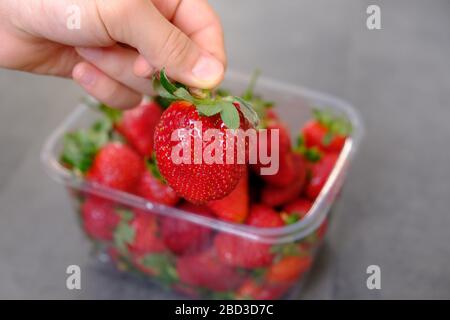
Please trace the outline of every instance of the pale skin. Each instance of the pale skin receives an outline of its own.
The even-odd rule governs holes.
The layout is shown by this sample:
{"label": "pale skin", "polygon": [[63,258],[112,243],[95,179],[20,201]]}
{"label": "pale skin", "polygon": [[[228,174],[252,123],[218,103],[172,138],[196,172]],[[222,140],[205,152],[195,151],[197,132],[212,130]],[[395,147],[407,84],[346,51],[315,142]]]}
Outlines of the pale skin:
{"label": "pale skin", "polygon": [[[0,0],[0,67],[41,74],[72,78],[91,95],[103,102],[118,108],[128,108],[137,105],[145,94],[152,94],[150,78],[155,72],[164,67],[170,77],[191,87],[210,88],[217,86],[223,78],[226,61],[222,28],[218,18],[206,0],[10,0]],[[72,5],[77,5],[81,10],[81,29],[67,29],[67,8]]]}

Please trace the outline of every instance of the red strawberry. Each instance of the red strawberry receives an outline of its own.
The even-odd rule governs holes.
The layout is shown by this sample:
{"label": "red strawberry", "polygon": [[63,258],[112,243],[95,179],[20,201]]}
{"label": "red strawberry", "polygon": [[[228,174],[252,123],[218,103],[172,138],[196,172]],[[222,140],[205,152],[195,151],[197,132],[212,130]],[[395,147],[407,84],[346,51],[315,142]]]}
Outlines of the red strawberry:
{"label": "red strawberry", "polygon": [[234,222],[241,223],[247,218],[249,210],[249,201],[248,180],[248,176],[247,171],[240,180],[238,184],[234,190],[228,195],[222,199],[218,200],[210,201],[207,205],[214,213],[217,216],[221,219],[228,221]]}
{"label": "red strawberry", "polygon": [[345,118],[337,117],[326,111],[315,110],[314,112],[315,120],[312,120],[307,123],[302,130],[303,139],[306,146],[308,148],[316,147],[327,152],[339,152],[345,144],[346,137],[350,134],[351,130],[350,124]]}
{"label": "red strawberry", "polygon": [[[220,233],[215,237],[214,245],[219,258],[225,263],[234,266],[246,268],[255,268],[269,265],[272,262],[274,255],[270,252],[271,246],[268,244],[252,240],[226,233]],[[263,205],[253,206],[248,221],[249,225],[260,227],[272,227],[283,226],[284,223],[280,216],[273,210]]]}
{"label": "red strawberry", "polygon": [[284,187],[290,185],[294,181],[296,173],[295,162],[294,158],[292,153],[289,153],[283,156],[282,157],[280,153],[279,164],[279,168],[277,173],[272,175],[261,175],[262,179],[269,184],[278,187]]}
{"label": "red strawberry", "polygon": [[263,204],[253,204],[250,210],[250,214],[247,220],[247,224],[258,227],[280,227],[284,225],[283,221],[278,213],[270,207]]}
{"label": "red strawberry", "polygon": [[238,290],[236,294],[236,299],[243,299],[266,300],[272,300],[279,299],[289,288],[289,286],[283,285],[269,285],[262,283],[256,281],[251,279],[247,279],[241,286]]}
{"label": "red strawberry", "polygon": [[334,153],[330,153],[328,154],[324,154],[321,159],[317,162],[312,164],[310,170],[310,179],[306,187],[306,194],[309,199],[314,200],[319,194],[328,179],[329,176],[334,167],[337,160],[340,154]]}
{"label": "red strawberry", "polygon": [[218,256],[221,261],[229,265],[238,267],[249,268],[255,268],[269,265],[272,261],[273,255],[270,251],[270,245],[252,240],[247,239],[227,233],[220,233],[215,237],[214,245]]}
{"label": "red strawberry", "polygon": [[88,196],[87,198],[81,207],[81,212],[84,228],[87,234],[94,239],[110,241],[113,236],[113,231],[120,219],[114,210],[113,204],[108,200],[94,196]]}
{"label": "red strawberry", "polygon": [[157,234],[158,232],[157,217],[151,213],[135,210],[135,214],[133,219],[131,220],[130,225],[133,235],[128,243],[128,248],[130,252],[136,256],[141,256],[147,253],[157,252],[161,252],[165,250],[165,247],[161,239],[159,239]]}
{"label": "red strawberry", "polygon": [[[277,173],[273,175],[269,175],[261,174],[261,169],[270,165],[264,165],[260,162],[252,166],[254,170],[261,175],[262,179],[271,184],[280,187],[287,186],[294,180],[295,172],[295,166],[293,157],[291,151],[291,144],[289,132],[285,125],[278,121],[268,121],[266,128],[267,130],[267,152],[262,152],[272,156],[272,152],[278,152],[279,156],[279,169]],[[277,129],[279,133],[279,141],[278,146],[272,146],[271,140],[272,132]],[[263,141],[262,136],[262,131],[259,131],[258,136],[258,143],[257,147],[258,157],[258,162],[259,160],[259,147],[266,148],[262,144]]]}
{"label": "red strawberry", "polygon": [[164,182],[159,177],[149,170],[144,170],[137,184],[136,189],[136,194],[148,200],[170,206],[174,206],[179,200],[178,196],[172,188]]}
{"label": "red strawberry", "polygon": [[284,187],[278,187],[271,185],[266,185],[263,189],[261,195],[261,201],[265,204],[274,207],[282,205],[297,198],[303,189],[306,181],[306,164],[302,156],[297,154],[293,154],[293,158],[295,159],[295,172],[294,176],[295,178],[292,183]]}
{"label": "red strawberry", "polygon": [[[286,224],[291,224],[296,222],[304,218],[312,207],[314,205],[309,199],[299,198],[284,206],[282,214],[281,215]],[[325,219],[315,232],[310,235],[302,240],[300,247],[305,250],[309,250],[312,246],[317,244],[321,240],[322,240],[326,232],[327,226],[327,220]]]}
{"label": "red strawberry", "polygon": [[181,282],[190,285],[202,287],[212,290],[219,291],[226,291],[236,289],[242,282],[242,277],[235,269],[223,264],[218,260],[213,251],[208,250],[195,255],[184,256],[178,259],[177,264],[177,271]]}
{"label": "red strawberry", "polygon": [[123,112],[120,118],[120,120],[115,123],[115,127],[119,133],[120,133],[126,138],[127,142],[137,150],[139,154],[145,157],[152,156],[153,148],[154,131],[162,113],[162,108],[155,102],[148,103],[142,104],[132,109]]}
{"label": "red strawberry", "polygon": [[274,108],[273,107],[271,108],[266,111],[266,115],[267,119],[275,121],[279,121],[279,117]]}
{"label": "red strawberry", "polygon": [[276,284],[281,283],[291,283],[297,281],[302,274],[307,271],[310,267],[313,259],[309,256],[288,256],[284,257],[280,260],[269,267],[265,277],[268,283],[272,283]]}
{"label": "red strawberry", "polygon": [[285,216],[284,217],[282,213],[282,217],[288,222],[286,223],[292,223],[297,221],[301,219],[308,213],[311,208],[313,204],[311,201],[310,201],[306,199],[300,198],[291,202],[284,206],[283,211],[284,214],[285,212]]}
{"label": "red strawberry", "polygon": [[[191,136],[186,137],[182,137],[177,141],[172,141],[171,136],[174,131],[181,128],[190,128],[193,121],[201,121],[202,125],[202,134],[209,129],[219,129],[225,135],[225,127],[219,115],[208,117],[200,116],[195,106],[188,102],[174,102],[163,114],[155,132],[155,140],[156,158],[160,172],[169,184],[172,187],[184,198],[194,203],[204,203],[211,200],[221,199],[230,193],[236,186],[239,180],[243,176],[245,165],[236,163],[226,164],[225,159],[226,147],[224,143],[224,157],[223,164],[195,164],[194,159],[193,140]],[[191,163],[187,164],[175,164],[172,159],[172,149],[178,144],[187,139],[191,139],[192,151]],[[206,147],[206,142],[203,143],[202,149]]]}
{"label": "red strawberry", "polygon": [[172,257],[163,252],[164,253],[153,253],[144,255],[137,257],[132,258],[133,265],[140,271],[144,273],[154,277],[158,277],[167,283],[172,283],[178,280],[178,276],[175,267],[174,262]]}
{"label": "red strawberry", "polygon": [[[203,248],[210,243],[209,238],[211,234],[211,229],[193,223],[182,219],[169,217],[163,217],[161,223],[161,232],[162,238],[165,244],[170,250],[176,254],[183,254],[196,252]],[[212,216],[209,209],[203,206],[197,206],[187,202],[183,204],[178,208],[204,216]]]}
{"label": "red strawberry", "polygon": [[[223,198],[233,191],[245,171],[245,164],[238,163],[237,150],[237,143],[234,144],[234,149],[227,152],[234,155],[234,161],[228,164],[226,155],[228,142],[226,129],[248,128],[249,124],[247,118],[251,119],[253,112],[242,99],[230,97],[226,99],[219,96],[213,99],[206,97],[205,99],[195,98],[183,87],[178,88],[167,79],[163,71],[160,72],[160,82],[156,82],[155,86],[166,90],[165,94],[172,96],[175,101],[164,112],[155,130],[155,144],[156,160],[161,174],[172,188],[180,195],[191,202],[199,204]],[[205,133],[214,133],[214,137],[206,138]],[[214,157],[212,159],[205,159],[205,154]],[[207,160],[214,160],[209,164]]]}
{"label": "red strawberry", "polygon": [[148,275],[153,276],[157,275],[157,270],[154,269],[156,268],[152,268],[145,265],[142,261],[144,259],[145,255],[141,256],[134,256],[131,258],[134,266],[136,269]]}
{"label": "red strawberry", "polygon": [[124,191],[132,191],[141,175],[144,169],[144,163],[140,156],[132,149],[128,146],[117,142],[109,143],[103,146],[96,155],[92,166],[87,173],[87,179],[115,189],[118,189]]}

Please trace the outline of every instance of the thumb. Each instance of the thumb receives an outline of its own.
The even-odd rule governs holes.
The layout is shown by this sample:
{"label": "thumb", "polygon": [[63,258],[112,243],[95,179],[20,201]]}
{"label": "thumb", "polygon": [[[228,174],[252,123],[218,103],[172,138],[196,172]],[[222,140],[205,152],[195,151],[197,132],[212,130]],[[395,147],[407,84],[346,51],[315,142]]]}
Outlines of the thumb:
{"label": "thumb", "polygon": [[219,84],[223,78],[224,66],[222,62],[206,51],[202,49],[185,34],[166,19],[156,8],[151,1],[134,0],[97,1],[99,13],[109,33],[114,40],[125,43],[136,48],[141,53],[135,64],[135,72],[140,76],[147,76],[164,67],[170,77],[189,86],[201,88],[211,88]]}

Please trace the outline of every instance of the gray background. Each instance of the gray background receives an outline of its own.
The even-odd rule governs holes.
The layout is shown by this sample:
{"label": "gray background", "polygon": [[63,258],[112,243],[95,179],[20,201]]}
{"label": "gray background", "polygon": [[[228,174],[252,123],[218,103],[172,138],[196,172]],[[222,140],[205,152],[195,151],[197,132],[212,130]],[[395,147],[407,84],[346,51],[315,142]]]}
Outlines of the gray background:
{"label": "gray background", "polygon": [[[450,1],[316,1],[262,1],[214,0],[213,4],[222,18],[225,29],[230,65],[234,69],[250,71],[255,67],[263,68],[265,75],[335,94],[353,103],[360,111],[367,127],[366,137],[349,175],[346,187],[337,206],[333,223],[312,275],[299,298],[450,298],[449,264],[450,260],[450,154],[448,143],[450,136],[450,108],[448,101],[450,86]],[[45,138],[77,102],[82,92],[70,81],[0,70],[0,298],[151,298],[166,297],[159,290],[116,274],[90,258],[88,243],[81,236],[63,189],[45,175],[38,158],[40,148]],[[65,267],[70,264],[79,264],[82,268],[82,291],[65,290]],[[382,12],[382,30],[370,31],[365,28],[365,8],[372,3],[380,3]],[[380,265],[382,272],[382,290],[369,291],[365,285],[366,267],[371,264]]]}

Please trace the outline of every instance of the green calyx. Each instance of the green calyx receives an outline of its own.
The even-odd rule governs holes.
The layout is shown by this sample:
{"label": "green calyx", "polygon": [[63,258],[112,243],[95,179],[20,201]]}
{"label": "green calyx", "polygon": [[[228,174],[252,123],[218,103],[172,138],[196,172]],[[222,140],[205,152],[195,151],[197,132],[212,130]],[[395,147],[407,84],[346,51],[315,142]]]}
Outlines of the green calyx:
{"label": "green calyx", "polygon": [[90,99],[85,98],[81,100],[84,102],[85,106],[86,105],[93,110],[98,112],[102,114],[112,123],[116,123],[120,121],[122,117],[123,111],[115,108],[113,108],[101,102],[97,102],[93,101]]}
{"label": "green calyx", "polygon": [[111,140],[112,126],[111,122],[105,119],[103,119],[96,122],[89,128],[66,133],[63,142],[63,148],[61,156],[61,162],[77,173],[82,174],[86,173],[89,169],[98,150],[109,141]]}
{"label": "green calyx", "polygon": [[300,214],[296,212],[289,214],[285,212],[284,211],[281,215],[281,217],[285,223],[286,225],[290,225],[295,223],[299,221],[300,219]]}
{"label": "green calyx", "polygon": [[304,156],[305,159],[310,162],[314,163],[319,161],[322,157],[322,152],[316,147],[314,147],[308,148],[305,143],[302,135],[297,136],[297,142],[294,151]]}
{"label": "green calyx", "polygon": [[155,154],[153,153],[152,157],[151,158],[146,160],[146,165],[147,169],[151,172],[152,176],[154,177],[165,184],[166,184],[166,182],[164,178],[161,174],[157,165]]}
{"label": "green calyx", "polygon": [[266,117],[266,111],[274,106],[274,102],[265,100],[261,96],[254,94],[256,83],[261,73],[260,69],[256,69],[253,73],[248,86],[245,92],[241,96],[244,100],[249,101],[252,105],[257,114],[258,114],[259,118],[264,120]]}
{"label": "green calyx", "polygon": [[135,230],[129,225],[127,221],[123,220],[121,221],[120,221],[115,230],[113,236],[114,242],[116,246],[116,247],[121,253],[125,254],[129,251],[128,250],[127,246],[133,242],[135,237]]}
{"label": "green calyx", "polygon": [[[240,125],[240,119],[239,110],[251,125],[255,127],[258,125],[259,119],[251,104],[241,98],[232,96],[213,95],[209,90],[194,89],[190,91],[184,86],[180,84],[173,84],[166,76],[164,69],[159,72],[159,79],[154,76],[153,84],[155,92],[162,98],[168,101],[187,101],[195,105],[199,114],[207,117],[219,114],[225,125],[230,129],[238,129]],[[238,110],[236,105],[240,106]]]}
{"label": "green calyx", "polygon": [[153,254],[148,254],[142,257],[141,261],[142,265],[149,269],[154,270],[158,279],[163,283],[169,285],[178,281],[179,277],[176,269],[174,259],[169,255],[164,253],[160,254],[155,253]]}
{"label": "green calyx", "polygon": [[348,136],[352,133],[352,128],[351,124],[345,117],[339,116],[334,115],[331,111],[327,110],[313,109],[313,115],[316,121],[328,129],[327,133],[324,137],[322,143],[325,145],[329,145],[332,141],[335,136]]}

